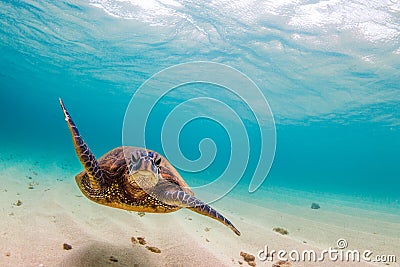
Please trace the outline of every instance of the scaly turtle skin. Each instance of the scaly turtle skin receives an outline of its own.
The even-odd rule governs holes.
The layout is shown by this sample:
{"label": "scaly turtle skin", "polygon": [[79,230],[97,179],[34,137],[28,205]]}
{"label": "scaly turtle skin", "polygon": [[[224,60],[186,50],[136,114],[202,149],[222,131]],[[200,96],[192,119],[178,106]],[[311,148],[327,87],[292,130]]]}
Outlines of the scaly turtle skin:
{"label": "scaly turtle skin", "polygon": [[240,232],[234,227],[232,223],[210,206],[195,197],[192,191],[173,166],[162,156],[156,152],[147,149],[128,146],[114,148],[97,160],[80,135],[76,126],[72,120],[61,99],[60,104],[71,134],[76,153],[85,170],[74,177],[84,196],[99,204],[131,211],[161,213],[166,213],[176,211],[182,208],[187,208],[193,211],[217,220],[229,227],[239,236]]}

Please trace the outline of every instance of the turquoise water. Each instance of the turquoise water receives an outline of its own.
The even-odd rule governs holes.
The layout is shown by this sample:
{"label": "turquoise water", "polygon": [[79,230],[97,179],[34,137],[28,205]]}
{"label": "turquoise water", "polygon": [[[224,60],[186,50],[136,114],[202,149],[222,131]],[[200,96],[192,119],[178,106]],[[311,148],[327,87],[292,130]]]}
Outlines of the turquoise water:
{"label": "turquoise water", "polygon": [[[400,184],[400,47],[400,6],[395,2],[368,2],[364,4],[353,1],[327,3],[323,1],[298,1],[294,3],[281,3],[254,1],[234,4],[224,1],[150,1],[145,4],[138,1],[1,1],[0,6],[0,119],[1,123],[0,144],[5,155],[15,151],[38,152],[49,155],[45,161],[61,164],[66,160],[71,163],[74,170],[80,170],[57,98],[62,97],[77,125],[94,153],[99,156],[122,143],[122,130],[125,113],[132,96],[144,82],[156,73],[176,64],[197,61],[209,61],[226,64],[242,72],[255,82],[268,101],[276,123],[276,153],[272,167],[260,190],[276,186],[325,194],[352,196],[398,205]],[[197,84],[181,88],[179,92],[164,97],[154,109],[149,120],[150,129],[146,135],[147,147],[163,153],[163,146],[160,133],[166,116],[177,105],[186,99],[202,96],[216,97],[238,112],[247,131],[242,140],[250,140],[251,154],[239,188],[232,194],[247,194],[247,187],[255,171],[260,151],[259,128],[251,112],[253,107],[244,105],[237,98],[220,93],[223,88]],[[179,137],[180,150],[189,160],[197,160],[201,155],[198,145],[205,138],[213,139],[217,148],[215,159],[207,169],[196,173],[181,169],[181,173],[190,184],[196,186],[211,181],[220,175],[229,163],[230,148],[229,135],[224,126],[206,118],[199,118],[185,125]],[[213,115],[225,116],[208,107]]]}

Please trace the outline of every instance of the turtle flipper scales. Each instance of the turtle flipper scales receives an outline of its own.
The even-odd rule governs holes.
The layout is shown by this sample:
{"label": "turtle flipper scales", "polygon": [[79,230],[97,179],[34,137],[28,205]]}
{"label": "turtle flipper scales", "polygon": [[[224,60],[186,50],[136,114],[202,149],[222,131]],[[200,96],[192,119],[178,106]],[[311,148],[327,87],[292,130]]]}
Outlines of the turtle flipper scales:
{"label": "turtle flipper scales", "polygon": [[76,153],[88,176],[90,182],[90,186],[92,190],[97,191],[101,189],[104,182],[103,174],[94,155],[91,151],[88,146],[80,135],[78,130],[70,115],[66,109],[63,102],[60,97],[59,102],[64,114],[64,116],[71,134],[74,146]]}

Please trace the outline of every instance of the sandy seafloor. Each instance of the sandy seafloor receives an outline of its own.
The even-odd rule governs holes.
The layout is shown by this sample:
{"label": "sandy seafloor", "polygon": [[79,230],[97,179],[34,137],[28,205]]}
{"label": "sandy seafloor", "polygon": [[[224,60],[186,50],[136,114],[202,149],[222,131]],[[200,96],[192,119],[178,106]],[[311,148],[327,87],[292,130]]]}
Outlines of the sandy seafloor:
{"label": "sandy seafloor", "polygon": [[[102,206],[88,200],[82,195],[75,183],[76,163],[66,159],[54,158],[53,154],[34,155],[22,151],[9,153],[5,152],[0,155],[0,210],[1,214],[0,229],[0,266],[249,266],[240,255],[241,250],[254,255],[266,245],[271,249],[290,251],[296,249],[300,251],[313,249],[319,252],[330,247],[336,247],[336,240],[343,237],[348,243],[348,249],[371,250],[376,255],[395,255],[400,262],[400,218],[398,203],[373,202],[360,198],[349,198],[345,200],[334,195],[324,195],[281,188],[264,187],[255,194],[241,194],[233,192],[212,205],[233,222],[242,234],[239,238],[227,227],[209,218],[184,209],[170,214],[147,214],[140,216],[135,212],[129,212]],[[327,259],[323,262],[292,262],[292,266],[400,266],[399,263],[333,262]],[[132,244],[131,237],[145,237],[147,245],[159,248],[162,253],[153,253],[140,244]],[[256,266],[271,266],[277,259],[262,261],[256,259]],[[283,227],[289,231],[289,235],[281,235],[271,230],[275,227]],[[318,202],[322,207],[316,211],[309,207],[312,202]],[[63,250],[63,243],[71,244],[72,250]],[[111,255],[119,261],[115,262],[110,260]],[[23,203],[19,206],[15,205],[18,200]]]}

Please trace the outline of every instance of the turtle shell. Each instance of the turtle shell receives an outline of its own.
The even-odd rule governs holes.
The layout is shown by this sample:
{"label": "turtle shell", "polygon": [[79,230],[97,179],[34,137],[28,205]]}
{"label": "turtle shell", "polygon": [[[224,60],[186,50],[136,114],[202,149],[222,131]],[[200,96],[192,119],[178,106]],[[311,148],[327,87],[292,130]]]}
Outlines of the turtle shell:
{"label": "turtle shell", "polygon": [[[111,150],[98,159],[98,164],[104,176],[105,187],[103,191],[93,191],[89,185],[89,178],[85,170],[75,177],[77,184],[85,196],[97,203],[117,208],[133,211],[162,213],[175,211],[181,208],[179,207],[166,204],[151,196],[142,189],[136,182],[129,178],[129,169],[124,155],[132,155],[138,151],[140,152],[146,149],[129,146],[121,146]],[[194,195],[190,188],[176,170],[164,157],[160,155],[161,159],[159,166],[159,173],[163,179],[160,179],[159,183],[166,187],[170,185],[176,185],[184,192],[192,196]],[[147,151],[157,153],[148,149]]]}

